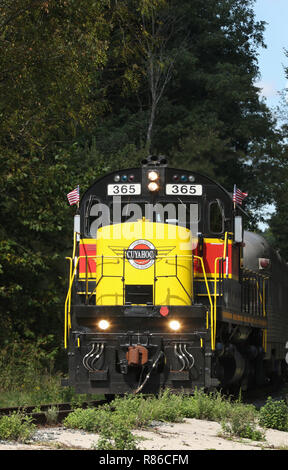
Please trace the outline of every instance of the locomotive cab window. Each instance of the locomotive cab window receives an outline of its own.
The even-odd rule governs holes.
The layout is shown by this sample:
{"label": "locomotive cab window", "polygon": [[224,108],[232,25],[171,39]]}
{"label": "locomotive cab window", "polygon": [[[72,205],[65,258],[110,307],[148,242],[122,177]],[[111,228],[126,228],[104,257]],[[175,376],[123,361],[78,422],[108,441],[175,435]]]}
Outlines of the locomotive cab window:
{"label": "locomotive cab window", "polygon": [[219,234],[223,233],[224,229],[224,209],[222,203],[219,199],[218,199],[211,202],[210,201],[209,208],[209,231],[214,234]]}
{"label": "locomotive cab window", "polygon": [[93,197],[91,197],[87,204],[85,215],[85,231],[87,235],[96,239],[97,231],[101,226],[109,225],[110,219],[109,208],[105,204],[101,204],[99,200]]}
{"label": "locomotive cab window", "polygon": [[177,225],[188,228],[193,232],[197,232],[200,214],[199,205],[194,203],[195,204],[186,204],[175,202],[161,202],[154,205],[150,205],[150,213],[148,210],[148,219],[154,222]]}

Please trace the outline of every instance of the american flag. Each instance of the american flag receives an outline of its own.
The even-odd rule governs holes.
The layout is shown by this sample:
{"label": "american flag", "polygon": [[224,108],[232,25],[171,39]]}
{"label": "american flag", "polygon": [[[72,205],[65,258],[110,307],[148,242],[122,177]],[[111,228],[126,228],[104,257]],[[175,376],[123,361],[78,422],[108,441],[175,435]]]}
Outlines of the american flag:
{"label": "american flag", "polygon": [[242,202],[244,198],[248,196],[248,193],[246,193],[242,192],[239,188],[238,190],[235,184],[234,186],[233,197],[233,202],[238,204],[242,205]]}
{"label": "american flag", "polygon": [[75,189],[67,194],[67,197],[70,205],[72,205],[78,203],[80,199],[80,195],[79,184]]}

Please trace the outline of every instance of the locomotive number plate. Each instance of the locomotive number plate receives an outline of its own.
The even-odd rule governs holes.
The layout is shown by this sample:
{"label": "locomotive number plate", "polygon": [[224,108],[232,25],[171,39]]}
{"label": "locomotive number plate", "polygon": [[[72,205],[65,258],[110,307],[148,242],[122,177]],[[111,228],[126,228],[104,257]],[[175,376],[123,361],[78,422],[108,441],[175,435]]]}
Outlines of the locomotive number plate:
{"label": "locomotive number plate", "polygon": [[202,194],[202,185],[188,184],[167,184],[166,187],[166,195],[173,195],[192,196],[201,196]]}
{"label": "locomotive number plate", "polygon": [[109,195],[140,195],[141,193],[141,184],[133,184],[127,183],[129,184],[108,184],[107,193]]}

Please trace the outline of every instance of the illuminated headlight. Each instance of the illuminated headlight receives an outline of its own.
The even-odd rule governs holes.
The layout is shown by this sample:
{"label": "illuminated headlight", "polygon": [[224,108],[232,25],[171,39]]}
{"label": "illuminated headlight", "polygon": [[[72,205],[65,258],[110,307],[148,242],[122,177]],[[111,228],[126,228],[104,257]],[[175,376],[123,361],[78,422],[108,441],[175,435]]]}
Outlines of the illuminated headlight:
{"label": "illuminated headlight", "polygon": [[154,192],[158,190],[159,190],[159,185],[155,182],[150,182],[148,185],[148,187],[149,191]]}
{"label": "illuminated headlight", "polygon": [[174,330],[172,331],[177,331],[179,330],[181,326],[180,322],[176,320],[173,320],[169,322],[169,325],[170,329]]}
{"label": "illuminated headlight", "polygon": [[159,173],[155,171],[150,171],[148,174],[148,179],[153,182],[155,182],[159,177]]}
{"label": "illuminated headlight", "polygon": [[106,330],[110,327],[110,323],[106,320],[103,320],[99,321],[98,325],[101,330]]}

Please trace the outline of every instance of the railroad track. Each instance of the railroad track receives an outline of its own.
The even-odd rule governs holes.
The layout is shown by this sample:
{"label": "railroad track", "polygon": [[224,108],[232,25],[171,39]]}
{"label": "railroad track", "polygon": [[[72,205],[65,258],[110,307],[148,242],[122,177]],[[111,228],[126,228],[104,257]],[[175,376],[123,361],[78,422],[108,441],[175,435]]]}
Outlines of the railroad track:
{"label": "railroad track", "polygon": [[[24,415],[32,418],[34,423],[38,425],[42,425],[49,424],[51,417],[52,411],[53,409],[53,414],[54,422],[60,423],[76,408],[70,404],[72,403],[56,403],[52,404],[48,404],[37,406],[26,406],[12,407],[0,408],[0,418],[3,416],[8,416],[14,413],[21,413]],[[84,409],[90,407],[98,407],[108,402],[105,400],[99,400],[97,401],[85,402],[76,406]]]}

